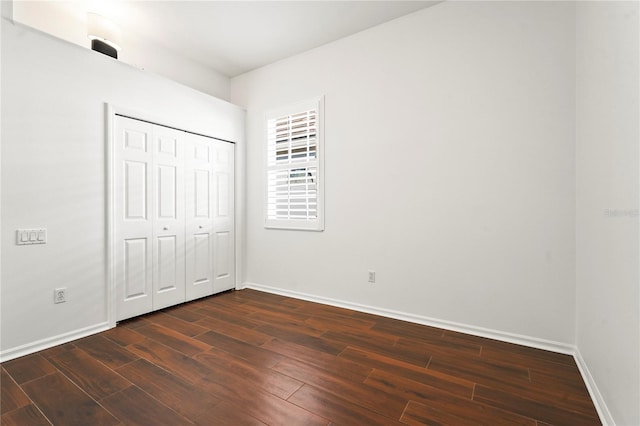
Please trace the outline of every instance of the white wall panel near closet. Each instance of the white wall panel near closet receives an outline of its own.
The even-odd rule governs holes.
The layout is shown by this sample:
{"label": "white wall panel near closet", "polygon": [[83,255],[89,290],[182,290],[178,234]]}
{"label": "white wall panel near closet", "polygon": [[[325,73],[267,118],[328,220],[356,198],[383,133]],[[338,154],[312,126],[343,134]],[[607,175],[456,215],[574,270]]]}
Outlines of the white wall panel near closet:
{"label": "white wall panel near closet", "polygon": [[115,116],[114,126],[113,159],[114,221],[114,249],[117,321],[229,289],[234,288],[234,215],[234,144],[122,116]]}

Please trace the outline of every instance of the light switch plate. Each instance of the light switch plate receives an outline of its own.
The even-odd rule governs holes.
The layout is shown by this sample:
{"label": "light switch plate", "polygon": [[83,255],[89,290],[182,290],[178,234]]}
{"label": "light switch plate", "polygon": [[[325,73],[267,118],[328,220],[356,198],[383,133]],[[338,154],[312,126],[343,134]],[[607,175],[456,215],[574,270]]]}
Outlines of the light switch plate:
{"label": "light switch plate", "polygon": [[31,229],[18,229],[16,232],[16,245],[22,245],[46,244],[47,240],[47,230],[44,228],[33,228]]}

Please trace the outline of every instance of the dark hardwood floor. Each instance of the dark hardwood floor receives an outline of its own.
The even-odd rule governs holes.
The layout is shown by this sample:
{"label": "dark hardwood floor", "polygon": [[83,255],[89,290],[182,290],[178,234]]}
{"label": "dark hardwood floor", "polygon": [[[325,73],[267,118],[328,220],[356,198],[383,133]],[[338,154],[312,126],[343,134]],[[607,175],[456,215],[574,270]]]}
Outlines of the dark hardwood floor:
{"label": "dark hardwood floor", "polygon": [[572,356],[564,355],[251,290],[240,290],[217,295],[124,322],[111,330],[2,364],[1,425],[232,425],[501,425],[584,425],[601,424]]}

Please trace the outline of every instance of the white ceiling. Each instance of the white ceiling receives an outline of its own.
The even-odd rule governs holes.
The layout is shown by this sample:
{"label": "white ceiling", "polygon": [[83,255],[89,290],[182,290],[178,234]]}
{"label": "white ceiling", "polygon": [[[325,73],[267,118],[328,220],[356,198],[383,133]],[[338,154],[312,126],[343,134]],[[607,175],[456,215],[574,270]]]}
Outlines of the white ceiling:
{"label": "white ceiling", "polygon": [[[217,1],[149,1],[113,0],[109,2],[101,1],[96,11],[108,17],[120,26],[123,32],[134,32],[139,36],[231,77],[322,45],[382,23],[433,5],[440,1]],[[85,4],[88,10],[93,6]]]}

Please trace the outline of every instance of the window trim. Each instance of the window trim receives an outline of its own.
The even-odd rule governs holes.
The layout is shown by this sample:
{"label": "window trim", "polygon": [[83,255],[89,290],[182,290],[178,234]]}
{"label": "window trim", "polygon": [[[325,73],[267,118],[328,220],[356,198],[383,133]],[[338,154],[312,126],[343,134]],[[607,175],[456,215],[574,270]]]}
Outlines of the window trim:
{"label": "window trim", "polygon": [[[324,232],[324,96],[320,96],[286,106],[271,110],[265,113],[263,135],[264,168],[263,172],[264,186],[264,200],[263,205],[264,227],[268,229],[299,230]],[[269,171],[274,169],[269,167],[269,147],[268,132],[269,120],[278,118],[287,115],[291,115],[311,109],[317,110],[316,158],[317,173],[316,178],[317,191],[316,195],[317,211],[315,219],[268,219],[269,180],[268,179]],[[307,163],[300,163],[295,166],[303,166]]]}

